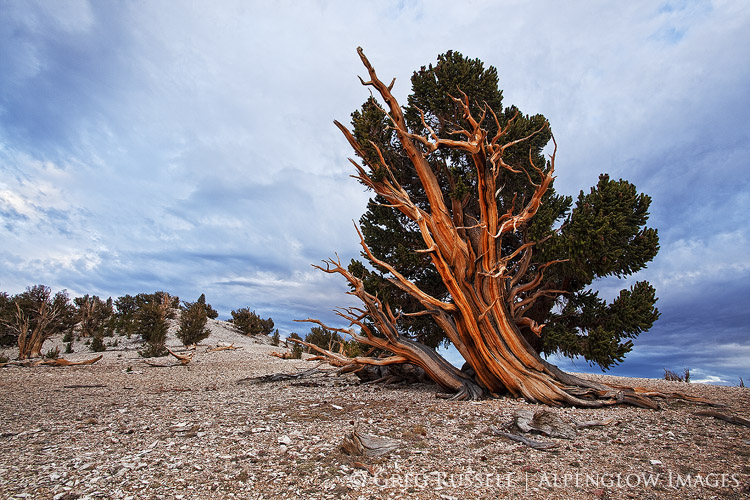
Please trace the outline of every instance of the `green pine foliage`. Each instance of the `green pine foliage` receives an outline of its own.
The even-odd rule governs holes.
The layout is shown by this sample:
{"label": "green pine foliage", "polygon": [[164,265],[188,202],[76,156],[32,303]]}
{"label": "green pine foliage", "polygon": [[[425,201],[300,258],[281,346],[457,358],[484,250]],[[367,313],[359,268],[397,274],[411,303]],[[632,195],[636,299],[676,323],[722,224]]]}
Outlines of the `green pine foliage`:
{"label": "green pine foliage", "polygon": [[13,345],[15,341],[15,336],[9,325],[10,325],[13,319],[15,306],[11,297],[7,292],[0,292],[0,347]]}
{"label": "green pine foliage", "polygon": [[120,335],[124,335],[128,338],[135,334],[137,329],[136,314],[138,307],[136,297],[127,294],[117,298],[114,303],[116,310],[114,317],[114,323],[116,329]]}
{"label": "green pine foliage", "polygon": [[251,336],[263,334],[264,335],[270,335],[274,327],[274,323],[272,318],[263,319],[255,312],[246,307],[231,311],[232,318],[231,321],[244,335]]}
{"label": "green pine foliage", "polygon": [[146,342],[146,346],[139,353],[144,357],[156,357],[168,354],[165,344],[169,325],[168,320],[174,318],[174,311],[179,304],[179,298],[172,296],[166,292],[160,291],[152,294],[140,294],[135,297],[137,308],[134,313],[135,331]]}
{"label": "green pine foliage", "polygon": [[81,297],[76,297],[73,301],[76,307],[75,318],[79,328],[80,336],[93,338],[89,348],[94,352],[102,352],[107,350],[102,337],[112,335],[114,311],[113,302],[111,298],[106,301],[101,300],[98,296],[89,296],[88,294]]}
{"label": "green pine foliage", "polygon": [[[291,359],[301,359],[303,352],[303,346],[293,341],[291,348]],[[302,340],[299,334],[292,332],[289,337],[298,340]]]}
{"label": "green pine foliage", "polygon": [[89,347],[91,351],[96,352],[101,352],[106,351],[106,346],[103,340],[103,336],[94,336],[91,341]]}
{"label": "green pine foliage", "polygon": [[210,335],[210,330],[206,327],[208,316],[208,310],[205,303],[205,298],[202,294],[203,302],[199,300],[193,303],[185,302],[183,304],[179,328],[176,334],[185,346],[198,343],[206,338]]}
{"label": "green pine foliage", "polygon": [[209,319],[214,319],[218,318],[218,313],[211,305],[206,302],[205,294],[201,294],[197,302],[203,305],[206,311],[206,314]]}
{"label": "green pine foliage", "polygon": [[[559,353],[570,357],[581,356],[605,370],[623,360],[638,335],[650,329],[659,316],[654,288],[643,280],[624,290],[610,304],[591,290],[597,279],[614,276],[623,279],[644,268],[654,258],[660,246],[656,229],[647,227],[650,198],[624,179],[614,181],[604,173],[588,193],[581,192],[577,199],[557,194],[552,186],[545,195],[540,209],[529,224],[506,236],[501,243],[505,255],[527,242],[537,241],[526,278],[530,280],[550,261],[564,261],[545,268],[540,290],[560,290],[565,292],[540,299],[523,314],[544,326],[539,337],[523,325],[519,327],[529,343],[541,354]],[[489,113],[483,124],[492,138],[499,127],[508,127],[507,141],[523,138],[540,129],[547,119],[542,115],[524,115],[515,106],[504,107],[496,69],[452,51],[439,55],[436,64],[423,67],[412,75],[412,91],[403,112],[411,132],[451,139],[453,131],[468,127],[459,105],[450,98],[467,96],[474,116],[482,116],[481,107],[487,104],[496,114]],[[369,203],[359,222],[366,242],[375,256],[391,264],[426,293],[442,300],[452,300],[426,254],[416,252],[425,246],[417,225],[376,195]],[[428,208],[426,197],[410,161],[405,156],[381,107],[371,97],[352,116],[353,136],[365,147],[364,153],[374,165],[381,164],[376,145],[398,181],[421,208]],[[427,157],[440,182],[447,206],[458,225],[470,226],[480,218],[473,161],[465,152],[436,150]],[[348,269],[363,280],[368,292],[375,294],[395,311],[414,313],[422,308],[411,296],[389,282],[386,270],[353,260]],[[500,214],[519,209],[532,194],[540,175],[532,170],[529,175],[504,172],[495,198]],[[545,165],[544,149],[550,145],[551,131],[543,130],[522,145],[509,147],[502,158],[513,168],[528,165],[530,157],[536,165]],[[399,324],[405,335],[432,348],[448,342],[430,316],[402,316]],[[386,175],[385,167],[374,175]]]}
{"label": "green pine foliage", "polygon": [[45,359],[58,359],[60,355],[60,351],[59,347],[55,347],[54,349],[50,348],[44,356]]}

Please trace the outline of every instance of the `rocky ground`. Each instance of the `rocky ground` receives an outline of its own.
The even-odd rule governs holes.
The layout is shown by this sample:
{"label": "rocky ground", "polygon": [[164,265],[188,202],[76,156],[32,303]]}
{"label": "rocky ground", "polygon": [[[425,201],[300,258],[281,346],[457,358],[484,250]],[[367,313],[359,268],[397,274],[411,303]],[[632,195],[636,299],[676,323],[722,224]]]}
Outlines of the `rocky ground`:
{"label": "rocky ground", "polygon": [[[270,346],[268,340],[243,337],[222,322],[211,322],[212,333],[187,367],[148,367],[137,353],[138,342],[121,338],[96,365],[65,367],[4,367],[0,374],[0,498],[61,499],[84,498],[144,499],[379,498],[502,498],[563,499],[750,498],[750,428],[695,414],[707,408],[677,400],[664,401],[662,412],[625,407],[595,410],[560,408],[553,411],[567,422],[605,421],[607,425],[578,429],[572,440],[530,435],[532,439],[558,445],[544,452],[494,434],[491,430],[508,426],[519,410],[540,410],[539,406],[508,398],[475,402],[450,402],[435,398],[435,386],[360,386],[353,376],[336,377],[324,369],[311,377],[277,382],[258,383],[249,379],[274,372],[297,373],[315,366],[313,362],[276,359],[268,354],[285,349]],[[750,418],[750,389],[595,376],[599,380],[701,396],[726,405],[718,410],[725,414]],[[387,437],[399,443],[396,449],[380,457],[349,456],[340,449],[343,439],[353,431]],[[81,342],[76,342],[70,361],[94,357]],[[243,349],[206,352],[207,347],[229,342]],[[171,336],[169,344],[177,349],[179,343]]]}

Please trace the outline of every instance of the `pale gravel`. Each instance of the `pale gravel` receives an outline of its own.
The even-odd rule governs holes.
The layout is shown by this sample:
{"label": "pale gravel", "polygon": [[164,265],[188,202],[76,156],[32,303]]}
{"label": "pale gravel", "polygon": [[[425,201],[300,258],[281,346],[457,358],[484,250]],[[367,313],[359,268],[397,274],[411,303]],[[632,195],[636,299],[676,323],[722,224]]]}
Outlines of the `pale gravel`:
{"label": "pale gravel", "polygon": [[[555,451],[538,451],[487,432],[512,422],[514,411],[540,407],[509,398],[476,402],[450,402],[435,398],[435,386],[360,386],[354,377],[319,376],[296,381],[254,384],[247,378],[276,372],[295,373],[316,365],[309,361],[276,359],[269,353],[286,349],[269,346],[269,339],[243,337],[224,322],[211,321],[212,333],[187,367],[149,368],[138,355],[139,342],[118,337],[119,345],[107,351],[97,365],[74,367],[7,367],[0,370],[0,500],[14,498],[46,499],[99,498],[125,499],[400,498],[662,499],[750,498],[750,429],[696,414],[705,407],[676,400],[663,402],[663,412],[624,407],[595,410],[568,408],[554,410],[571,422],[613,419],[618,423],[579,430],[574,440],[530,437],[560,443]],[[726,404],[724,413],[750,418],[750,391],[745,388],[594,376],[601,381],[688,393]],[[403,444],[385,457],[347,457],[339,448],[344,436],[356,427],[361,431],[397,439]],[[94,357],[80,341],[75,343],[71,361]],[[243,347],[237,351],[206,352],[207,347],[225,343]],[[172,332],[168,345],[180,347]],[[44,345],[49,348],[63,343],[58,339]]]}

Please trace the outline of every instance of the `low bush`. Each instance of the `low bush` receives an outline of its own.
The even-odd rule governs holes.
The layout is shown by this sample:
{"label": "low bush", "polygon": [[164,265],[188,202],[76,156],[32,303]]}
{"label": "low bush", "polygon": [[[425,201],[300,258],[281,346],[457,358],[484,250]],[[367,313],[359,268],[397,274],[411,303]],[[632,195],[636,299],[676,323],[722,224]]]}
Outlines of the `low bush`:
{"label": "low bush", "polygon": [[44,358],[49,359],[58,359],[60,355],[60,351],[59,347],[56,347],[53,349],[48,350],[46,354],[45,353]]}

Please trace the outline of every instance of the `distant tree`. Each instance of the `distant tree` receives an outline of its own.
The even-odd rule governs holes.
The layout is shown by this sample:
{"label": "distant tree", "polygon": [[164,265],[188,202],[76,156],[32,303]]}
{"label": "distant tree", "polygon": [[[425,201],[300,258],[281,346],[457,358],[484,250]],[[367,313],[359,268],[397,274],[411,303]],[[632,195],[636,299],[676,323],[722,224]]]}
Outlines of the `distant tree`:
{"label": "distant tree", "polygon": [[[303,348],[301,344],[296,343],[292,343],[291,350],[291,359],[301,359],[303,352]],[[291,339],[302,340],[299,334],[292,332],[289,337]]]}
{"label": "distant tree", "polygon": [[255,311],[251,311],[247,308],[239,308],[241,309],[231,311],[232,318],[231,321],[243,334],[250,336],[262,334],[266,335],[270,335],[273,330],[274,324],[273,320],[270,318],[263,320]]}
{"label": "distant tree", "polygon": [[136,297],[127,294],[117,298],[114,303],[116,310],[114,317],[115,328],[120,335],[125,335],[129,338],[137,332],[136,312],[137,312],[139,306]]}
{"label": "distant tree", "polygon": [[205,298],[202,294],[203,302],[199,300],[193,303],[187,302],[183,302],[182,311],[179,324],[179,328],[176,334],[185,346],[198,343],[210,335],[210,331],[206,326],[208,317],[207,314],[207,308],[205,302]]}
{"label": "distant tree", "polygon": [[335,332],[319,326],[311,327],[310,333],[305,336],[304,341],[330,351],[338,352],[342,352],[346,355],[352,357],[359,355],[365,350],[366,346],[362,346],[359,342],[344,339],[342,336]]}
{"label": "distant tree", "polygon": [[91,337],[92,341],[90,347],[92,351],[98,352],[106,351],[106,347],[103,341],[104,335],[111,335],[111,330],[113,326],[112,319],[114,314],[113,303],[111,297],[106,301],[101,300],[98,296],[91,296],[87,295],[75,298],[74,302],[77,308],[75,317],[80,329],[80,337]]}
{"label": "distant tree", "polygon": [[64,290],[52,296],[50,287],[42,285],[28,287],[25,292],[12,297],[12,302],[15,309],[13,316],[5,325],[15,338],[19,349],[19,360],[37,357],[41,357],[43,343],[54,335],[63,333],[66,329],[71,327],[69,314],[72,308],[69,297]]}
{"label": "distant tree", "polygon": [[135,314],[136,331],[148,345],[139,353],[144,357],[153,357],[166,355],[166,337],[168,330],[168,320],[174,318],[175,297],[170,296],[167,292],[160,291],[152,294],[137,294],[136,299],[137,309]]}
{"label": "distant tree", "polygon": [[106,351],[106,346],[103,340],[103,336],[99,335],[95,335],[91,340],[89,347],[91,351],[96,352],[101,352]]}
{"label": "distant tree", "polygon": [[9,346],[14,344],[16,340],[16,336],[9,326],[13,319],[15,314],[15,307],[11,296],[5,292],[0,292],[0,346]]}
{"label": "distant tree", "polygon": [[215,319],[218,317],[218,313],[211,305],[206,303],[206,299],[205,294],[201,294],[197,302],[204,305],[206,310],[207,317],[211,319]]}
{"label": "distant tree", "polygon": [[278,329],[276,329],[273,334],[271,338],[271,344],[274,346],[279,346],[280,340],[280,333]]}

